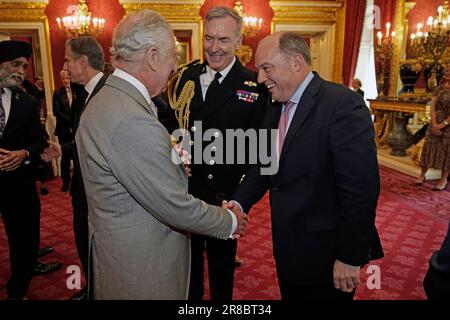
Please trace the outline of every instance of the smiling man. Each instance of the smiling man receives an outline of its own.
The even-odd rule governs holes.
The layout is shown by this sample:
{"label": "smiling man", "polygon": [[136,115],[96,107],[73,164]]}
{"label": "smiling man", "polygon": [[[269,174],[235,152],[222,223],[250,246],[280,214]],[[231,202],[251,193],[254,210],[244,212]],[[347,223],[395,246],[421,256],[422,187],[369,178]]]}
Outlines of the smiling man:
{"label": "smiling man", "polygon": [[279,133],[276,146],[279,162],[278,172],[273,176],[260,175],[259,167],[251,168],[233,197],[246,212],[268,191],[270,190],[273,248],[282,300],[351,300],[360,281],[360,267],[370,260],[382,257],[383,253],[375,225],[375,214],[379,191],[379,179],[373,125],[367,108],[361,96],[341,85],[326,81],[311,69],[311,59],[309,47],[299,34],[278,32],[265,38],[259,43],[255,57],[255,64],[258,69],[258,81],[267,87],[276,103],[268,108],[267,121],[268,128],[278,128]]}
{"label": "smiling man", "polygon": [[32,276],[33,267],[38,250],[39,242],[40,201],[37,192],[31,162],[44,150],[45,144],[44,134],[41,128],[38,110],[38,102],[29,95],[17,87],[23,82],[31,53],[31,47],[27,42],[9,41],[0,42],[0,212],[8,239],[10,257],[11,275],[7,285],[7,294],[9,299],[24,299]]}
{"label": "smiling man", "polygon": [[[205,63],[191,65],[183,72],[178,88],[177,97],[188,81],[195,83],[195,92],[190,105],[189,129],[191,133],[201,129],[194,126],[194,121],[202,121],[202,131],[213,129],[217,138],[223,139],[223,143],[218,143],[210,155],[223,154],[222,159],[228,159],[223,146],[227,146],[225,134],[226,129],[241,129],[260,128],[267,104],[267,91],[256,83],[256,73],[244,67],[234,55],[242,42],[242,19],[235,10],[224,7],[212,7],[205,16],[203,45]],[[192,262],[189,298],[195,300],[203,299],[204,292],[203,282],[204,268],[203,254],[205,247],[208,255],[208,265],[211,299],[216,300],[232,300],[236,252],[237,244],[236,240],[221,240],[192,234]],[[231,195],[248,168],[246,164],[222,164],[193,158],[192,175],[189,179],[189,192],[210,204],[216,205]],[[202,146],[200,155],[212,145]]]}

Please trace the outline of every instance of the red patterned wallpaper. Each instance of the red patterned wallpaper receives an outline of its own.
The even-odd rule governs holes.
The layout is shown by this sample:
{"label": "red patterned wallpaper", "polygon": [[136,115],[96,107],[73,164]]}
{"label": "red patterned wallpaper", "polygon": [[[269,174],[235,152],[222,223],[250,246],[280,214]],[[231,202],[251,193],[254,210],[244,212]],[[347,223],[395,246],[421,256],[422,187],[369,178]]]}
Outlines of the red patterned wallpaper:
{"label": "red patterned wallpaper", "polygon": [[[254,54],[256,50],[259,41],[266,36],[270,34],[270,26],[273,15],[272,9],[270,6],[269,1],[265,0],[240,0],[244,8],[244,13],[250,16],[255,16],[263,18],[263,23],[261,32],[254,37],[244,37],[243,44],[249,45],[253,51],[253,55],[251,61],[247,65],[250,69],[254,69]],[[234,7],[235,0],[206,0],[201,8],[200,13],[203,19],[205,16],[207,11],[211,8],[215,6],[221,6]]]}
{"label": "red patterned wallpaper", "polygon": [[[56,21],[56,17],[65,15],[67,7],[71,5],[78,4],[78,0],[50,0],[45,11],[49,21],[50,33],[51,51],[55,83],[55,88],[61,87],[59,72],[62,68],[64,63],[64,56],[66,36],[59,30]],[[121,20],[125,12],[118,0],[88,0],[87,2],[89,9],[93,16],[103,16],[106,20],[105,30],[102,35],[97,38],[101,44],[105,52],[105,57],[106,61],[109,61],[109,49],[111,45],[112,32],[114,28]]]}

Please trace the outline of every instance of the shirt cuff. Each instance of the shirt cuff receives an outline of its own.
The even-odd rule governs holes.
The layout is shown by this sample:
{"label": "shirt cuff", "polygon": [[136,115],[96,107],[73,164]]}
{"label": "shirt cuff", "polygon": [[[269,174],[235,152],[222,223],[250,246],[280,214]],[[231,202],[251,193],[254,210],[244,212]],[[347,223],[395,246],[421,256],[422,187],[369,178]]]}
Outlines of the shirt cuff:
{"label": "shirt cuff", "polygon": [[236,217],[232,211],[228,209],[227,210],[231,216],[232,220],[232,227],[231,232],[229,238],[233,238],[232,237],[236,230],[237,226],[237,221]]}

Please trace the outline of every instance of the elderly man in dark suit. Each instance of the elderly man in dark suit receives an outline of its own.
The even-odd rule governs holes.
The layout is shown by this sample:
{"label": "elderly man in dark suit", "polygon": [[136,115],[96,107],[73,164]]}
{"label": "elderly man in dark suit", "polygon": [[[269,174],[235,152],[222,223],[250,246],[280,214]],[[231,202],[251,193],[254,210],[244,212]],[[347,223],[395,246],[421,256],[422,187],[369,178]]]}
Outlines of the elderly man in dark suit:
{"label": "elderly man in dark suit", "polygon": [[[256,129],[261,126],[267,103],[267,90],[256,83],[256,73],[244,67],[235,56],[235,52],[242,44],[242,19],[235,10],[224,7],[213,7],[205,16],[203,45],[205,64],[191,64],[183,73],[178,88],[178,95],[188,82],[195,83],[194,94],[190,105],[189,130],[193,136],[197,130],[216,130],[215,139],[219,138],[219,134],[223,135],[224,147],[227,143],[225,133],[226,129]],[[189,299],[198,300],[203,298],[204,261],[203,254],[206,247],[211,300],[232,300],[237,240],[222,240],[193,234],[191,246],[192,255]],[[189,179],[189,192],[210,204],[218,205],[225,199],[229,198],[248,168],[247,164],[225,163],[227,157],[226,150],[218,144],[210,155],[222,154],[223,163],[213,160],[197,159],[194,153],[191,169],[192,175]],[[195,121],[201,121],[201,128],[195,125]],[[208,145],[203,148],[207,152]]]}
{"label": "elderly man in dark suit", "polygon": [[46,143],[40,123],[37,101],[28,94],[17,88],[24,79],[25,73],[31,53],[31,48],[28,43],[17,41],[2,41],[0,45],[0,211],[8,239],[10,255],[11,275],[7,285],[7,294],[9,299],[24,299],[33,273],[33,269],[39,244],[39,231],[40,203],[34,179],[32,163],[44,149]]}
{"label": "elderly man in dark suit", "polygon": [[63,182],[62,191],[68,193],[71,179],[70,174],[70,163],[72,159],[72,144],[73,140],[72,127],[72,104],[76,97],[76,92],[72,87],[70,76],[67,70],[61,70],[60,75],[63,86],[56,90],[53,95],[53,113],[56,118],[56,123],[55,134],[58,138],[62,150],[61,165],[61,175]]}
{"label": "elderly man in dark suit", "polygon": [[294,33],[276,33],[265,38],[260,42],[255,57],[255,63],[258,70],[258,81],[266,86],[274,99],[279,102],[268,108],[266,128],[278,128],[278,139],[273,151],[277,153],[278,169],[277,174],[261,175],[261,167],[251,168],[233,197],[246,212],[269,190],[270,194],[272,225],[273,248],[282,300],[311,299],[352,299],[359,280],[360,267],[372,259],[382,257],[382,249],[375,226],[375,213],[379,192],[379,177],[374,139],[374,131],[369,112],[361,96],[340,85],[323,80],[318,74],[311,71],[311,59],[309,49],[304,39]]}

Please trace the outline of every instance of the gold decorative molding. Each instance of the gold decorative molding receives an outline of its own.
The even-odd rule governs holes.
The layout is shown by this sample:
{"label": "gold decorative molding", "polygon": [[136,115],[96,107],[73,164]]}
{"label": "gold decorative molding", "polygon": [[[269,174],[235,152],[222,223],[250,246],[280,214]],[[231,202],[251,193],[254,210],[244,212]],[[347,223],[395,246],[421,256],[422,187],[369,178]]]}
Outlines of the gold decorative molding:
{"label": "gold decorative molding", "polygon": [[48,3],[38,2],[0,2],[0,10],[1,14],[0,17],[0,21],[7,22],[21,22],[19,21],[29,22],[46,21],[47,17],[45,14],[45,9]]}
{"label": "gold decorative molding", "polygon": [[282,30],[306,33],[313,35],[321,32],[325,33],[328,44],[329,52],[326,52],[331,60],[328,65],[330,72],[330,80],[340,83],[343,83],[342,71],[344,47],[345,23],[345,1],[341,0],[329,1],[301,1],[286,0],[282,1],[269,1],[274,13],[271,25],[271,29],[272,33],[278,30]]}
{"label": "gold decorative molding", "polygon": [[46,102],[48,115],[52,116],[51,98],[54,88],[53,68],[52,64],[49,26],[48,19],[45,13],[45,9],[49,1],[31,1],[27,2],[23,1],[17,1],[15,2],[0,2],[0,28],[8,30],[35,30],[39,36],[39,43],[41,52]]}
{"label": "gold decorative molding", "polygon": [[250,46],[246,45],[241,45],[237,51],[236,50],[236,55],[239,59],[240,62],[245,66],[249,63],[252,57],[253,53],[252,49]]}
{"label": "gold decorative molding", "polygon": [[[306,5],[311,1],[296,1],[296,4],[287,5],[286,1],[270,1],[270,4],[273,10],[274,14],[272,21],[272,23],[299,23],[300,21],[303,23],[335,23],[337,19],[336,16],[336,12],[344,4],[334,1],[319,1],[323,6],[310,6]],[[339,5],[335,6],[337,2]]]}
{"label": "gold decorative molding", "polygon": [[426,104],[424,103],[407,102],[401,101],[379,100],[370,100],[370,109],[373,111],[391,111],[409,113],[411,114],[416,113],[421,113],[426,111]]}
{"label": "gold decorative molding", "polygon": [[343,74],[342,76],[344,54],[345,32],[345,21],[346,5],[346,1],[343,7],[337,11],[336,31],[335,46],[335,56],[333,74],[333,78],[334,82],[343,84]]}
{"label": "gold decorative molding", "polygon": [[397,85],[398,87],[400,60],[401,50],[399,49],[403,48],[402,42],[405,35],[405,28],[402,22],[404,21],[405,17],[405,0],[398,0],[397,3],[395,21],[395,31],[397,36],[395,38],[395,43],[393,51],[390,65],[389,80],[388,97],[393,97],[397,96]]}
{"label": "gold decorative molding", "polygon": [[193,3],[176,3],[141,3],[127,2],[121,1],[122,5],[125,11],[125,17],[131,14],[141,10],[148,9],[155,11],[159,13],[170,22],[174,21],[183,22],[190,22],[197,21],[201,22],[200,10],[201,4]]}

